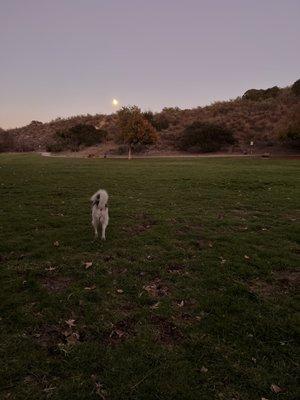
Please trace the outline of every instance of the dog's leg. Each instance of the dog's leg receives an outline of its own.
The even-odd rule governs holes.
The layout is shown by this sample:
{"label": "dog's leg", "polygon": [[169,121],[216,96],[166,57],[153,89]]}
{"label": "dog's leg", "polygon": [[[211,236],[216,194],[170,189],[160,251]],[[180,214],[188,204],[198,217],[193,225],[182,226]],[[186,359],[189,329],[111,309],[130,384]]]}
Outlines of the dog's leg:
{"label": "dog's leg", "polygon": [[98,225],[93,219],[92,224],[94,228],[95,235],[95,239],[99,238],[98,237]]}
{"label": "dog's leg", "polygon": [[106,240],[106,236],[105,233],[107,225],[107,223],[103,223],[102,226],[102,240]]}

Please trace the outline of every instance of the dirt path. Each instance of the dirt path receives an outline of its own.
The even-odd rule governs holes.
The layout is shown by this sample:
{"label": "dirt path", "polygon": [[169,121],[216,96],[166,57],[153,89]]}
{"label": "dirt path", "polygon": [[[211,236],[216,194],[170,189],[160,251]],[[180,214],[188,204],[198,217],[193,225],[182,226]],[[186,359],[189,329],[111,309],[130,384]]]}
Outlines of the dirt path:
{"label": "dirt path", "polygon": [[[184,154],[178,153],[180,154],[163,154],[143,155],[139,155],[133,156],[133,159],[137,159],[160,158],[216,158],[247,157],[258,157],[262,155],[257,154],[250,155],[238,154],[230,154],[226,153],[218,154],[220,153],[200,154]],[[103,155],[89,157],[85,155],[79,154],[55,154],[48,152],[41,152],[40,155],[46,157],[72,158],[103,158]],[[106,158],[113,159],[127,159],[127,155],[110,155]]]}

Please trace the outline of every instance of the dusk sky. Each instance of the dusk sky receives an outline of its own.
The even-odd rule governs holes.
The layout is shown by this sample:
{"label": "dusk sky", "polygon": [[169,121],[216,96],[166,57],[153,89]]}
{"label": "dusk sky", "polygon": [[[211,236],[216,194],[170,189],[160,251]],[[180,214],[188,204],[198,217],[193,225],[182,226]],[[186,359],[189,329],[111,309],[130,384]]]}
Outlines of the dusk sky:
{"label": "dusk sky", "polygon": [[284,87],[300,78],[300,0],[83,0],[0,0],[0,47],[1,51],[0,74],[0,127],[7,128],[28,124],[32,120],[48,121],[55,118],[80,114],[109,113],[113,111],[112,98],[118,99],[121,105],[138,105],[142,108],[156,111],[168,106],[187,108],[209,104],[213,101],[234,98],[250,88],[265,88],[276,85]]}

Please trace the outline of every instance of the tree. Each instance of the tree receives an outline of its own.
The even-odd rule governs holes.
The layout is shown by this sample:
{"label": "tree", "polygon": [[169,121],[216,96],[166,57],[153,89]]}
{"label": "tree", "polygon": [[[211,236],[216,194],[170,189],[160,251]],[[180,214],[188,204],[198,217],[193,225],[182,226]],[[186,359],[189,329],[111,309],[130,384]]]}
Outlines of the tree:
{"label": "tree", "polygon": [[300,106],[294,110],[294,111],[285,122],[286,122],[286,126],[279,136],[279,138],[282,142],[295,149],[298,150],[300,149]]}
{"label": "tree", "polygon": [[234,144],[234,139],[231,131],[221,126],[207,122],[195,122],[187,126],[183,132],[179,145],[180,149],[188,151],[196,151],[210,152],[220,150],[225,144]]}
{"label": "tree", "polygon": [[242,97],[243,99],[257,101],[264,100],[270,98],[274,98],[278,96],[280,92],[280,91],[279,87],[275,86],[267,89],[251,89],[246,91]]}
{"label": "tree", "polygon": [[154,114],[151,110],[147,111],[146,111],[142,114],[145,119],[149,121],[152,126],[153,126],[155,130],[160,131],[167,129],[169,127],[169,123],[168,120],[165,115],[161,114],[163,113],[157,114],[159,113]]}
{"label": "tree", "polygon": [[300,79],[296,81],[295,81],[291,88],[293,93],[297,96],[300,96]]}
{"label": "tree", "polygon": [[128,159],[131,159],[131,155],[133,146],[139,144],[147,145],[153,144],[158,140],[158,136],[156,131],[149,121],[142,114],[140,109],[136,106],[131,106],[127,107],[124,107],[117,112],[118,121],[118,125],[121,131],[121,138],[128,146]]}
{"label": "tree", "polygon": [[78,124],[65,131],[57,131],[56,136],[61,147],[69,148],[73,151],[77,151],[82,146],[91,146],[102,142],[104,138],[106,133],[105,131],[96,129],[93,125],[85,124]]}

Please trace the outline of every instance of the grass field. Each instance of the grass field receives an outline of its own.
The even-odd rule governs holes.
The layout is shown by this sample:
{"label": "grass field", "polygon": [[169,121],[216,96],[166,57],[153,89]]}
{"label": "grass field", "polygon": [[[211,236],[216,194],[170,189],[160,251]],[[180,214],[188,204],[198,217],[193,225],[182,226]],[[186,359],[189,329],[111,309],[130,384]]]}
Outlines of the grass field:
{"label": "grass field", "polygon": [[[0,155],[1,206],[1,262],[0,267],[1,335],[0,339],[1,399],[92,399],[253,400],[269,399],[295,400],[300,397],[297,388],[296,270],[298,253],[296,215],[299,192],[297,188],[298,160],[246,159],[196,159],[108,160],[43,158],[37,155]],[[100,187],[106,188],[110,195],[110,220],[106,242],[94,242],[90,218],[89,197]]]}

